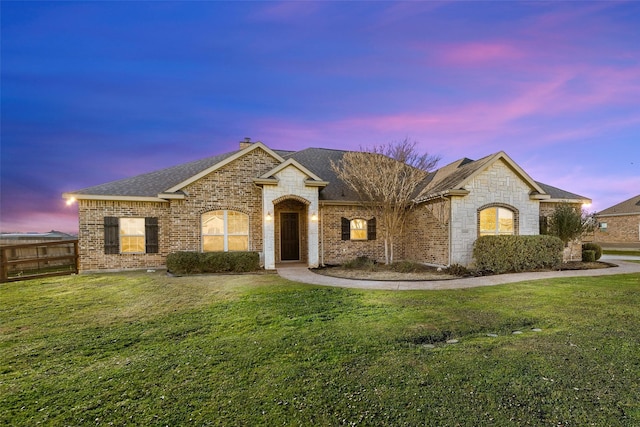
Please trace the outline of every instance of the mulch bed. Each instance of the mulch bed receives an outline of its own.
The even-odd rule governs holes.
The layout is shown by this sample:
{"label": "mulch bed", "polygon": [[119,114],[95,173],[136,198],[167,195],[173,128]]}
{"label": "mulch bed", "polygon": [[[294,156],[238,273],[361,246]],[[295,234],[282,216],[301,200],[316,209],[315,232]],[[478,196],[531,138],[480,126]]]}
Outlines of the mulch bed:
{"label": "mulch bed", "polygon": [[[315,273],[333,277],[366,280],[396,281],[445,280],[463,277],[447,274],[446,269],[439,270],[435,267],[424,266],[417,271],[409,272],[399,272],[394,270],[390,267],[383,264],[376,264],[375,269],[346,268],[342,266],[329,266],[313,269]],[[563,263],[560,270],[583,270],[609,268],[617,265],[605,262],[590,262],[572,261]]]}

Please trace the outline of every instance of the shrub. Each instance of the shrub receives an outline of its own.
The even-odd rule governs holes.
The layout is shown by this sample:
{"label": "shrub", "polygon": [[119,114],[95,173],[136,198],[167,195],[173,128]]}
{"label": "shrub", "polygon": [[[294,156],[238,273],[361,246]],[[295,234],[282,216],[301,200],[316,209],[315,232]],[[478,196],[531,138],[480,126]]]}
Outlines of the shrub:
{"label": "shrub", "polygon": [[366,256],[360,256],[354,259],[346,261],[342,266],[348,269],[362,269],[366,270],[371,271],[375,270],[376,266],[376,261]]}
{"label": "shrub", "polygon": [[582,253],[582,261],[585,262],[595,262],[596,260],[596,251],[592,250],[583,250]]}
{"label": "shrub", "polygon": [[176,252],[168,255],[166,260],[167,270],[173,273],[180,274],[193,274],[203,272],[200,269],[201,264],[200,259],[200,253],[196,252]]}
{"label": "shrub", "polygon": [[584,243],[582,246],[583,253],[586,250],[591,250],[595,252],[595,257],[594,261],[596,261],[600,259],[602,255],[602,248],[600,245],[593,243]]}
{"label": "shrub", "polygon": [[225,272],[231,271],[231,262],[228,252],[209,252],[205,253],[201,253],[200,256],[202,271],[206,273],[210,273]]}
{"label": "shrub", "polygon": [[404,273],[410,273],[420,271],[424,269],[423,265],[419,263],[405,260],[406,261],[394,262],[392,265],[392,269],[397,272]]}
{"label": "shrub", "polygon": [[177,252],[167,255],[167,270],[173,273],[179,274],[215,273],[232,272],[245,272],[256,271],[260,269],[259,256],[258,252],[208,252],[204,253],[194,252]]}
{"label": "shrub", "polygon": [[236,272],[246,272],[255,271],[260,269],[260,265],[259,254],[256,252],[232,252],[234,253],[229,253],[231,262],[231,271]]}
{"label": "shrub", "polygon": [[558,268],[562,261],[563,242],[557,237],[545,235],[519,236],[510,236],[483,236],[477,239],[474,245],[473,253],[476,263],[476,268],[480,271],[490,272],[496,274],[544,269],[551,269]]}
{"label": "shrub", "polygon": [[471,275],[471,271],[467,268],[466,267],[459,264],[452,264],[446,268],[446,272],[451,275],[463,277]]}

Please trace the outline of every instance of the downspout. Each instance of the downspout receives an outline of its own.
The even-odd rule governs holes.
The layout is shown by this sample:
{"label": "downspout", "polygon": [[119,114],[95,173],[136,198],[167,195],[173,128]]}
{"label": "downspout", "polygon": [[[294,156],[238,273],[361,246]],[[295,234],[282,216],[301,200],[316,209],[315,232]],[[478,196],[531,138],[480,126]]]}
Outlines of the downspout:
{"label": "downspout", "polygon": [[323,267],[325,266],[324,261],[324,210],[322,205],[318,204],[318,206],[320,213],[319,218],[320,216],[320,266]]}
{"label": "downspout", "polygon": [[[449,255],[448,260],[448,266],[451,266],[452,254],[452,219],[453,199],[449,197],[450,205],[448,211],[448,233],[449,237],[448,248]],[[441,198],[446,200],[444,196],[445,195],[441,195]]]}

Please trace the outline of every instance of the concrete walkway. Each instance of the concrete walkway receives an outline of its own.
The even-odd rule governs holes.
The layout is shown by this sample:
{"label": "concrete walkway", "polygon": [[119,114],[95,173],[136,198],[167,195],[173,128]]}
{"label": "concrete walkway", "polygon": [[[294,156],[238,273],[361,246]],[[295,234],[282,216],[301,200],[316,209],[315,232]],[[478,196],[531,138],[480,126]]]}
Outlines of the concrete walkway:
{"label": "concrete walkway", "polygon": [[518,273],[478,277],[428,281],[390,281],[358,280],[338,278],[317,274],[309,270],[306,266],[299,264],[279,265],[276,270],[280,276],[288,280],[310,284],[336,287],[383,290],[433,290],[469,288],[543,279],[567,277],[586,277],[635,273],[640,273],[640,263],[629,262],[616,259],[608,259],[607,262],[617,264],[617,267],[589,270],[563,271],[536,272]]}

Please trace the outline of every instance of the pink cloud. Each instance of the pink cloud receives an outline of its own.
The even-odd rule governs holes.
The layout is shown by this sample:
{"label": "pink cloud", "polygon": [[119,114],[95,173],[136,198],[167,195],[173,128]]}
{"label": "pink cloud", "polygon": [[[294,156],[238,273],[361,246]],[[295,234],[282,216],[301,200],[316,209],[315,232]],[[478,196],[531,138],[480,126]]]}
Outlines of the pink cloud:
{"label": "pink cloud", "polygon": [[457,44],[446,44],[439,46],[437,50],[440,60],[449,65],[461,65],[466,66],[472,64],[492,64],[498,61],[514,61],[522,59],[526,55],[522,50],[504,42],[499,41],[497,42],[473,42]]}

